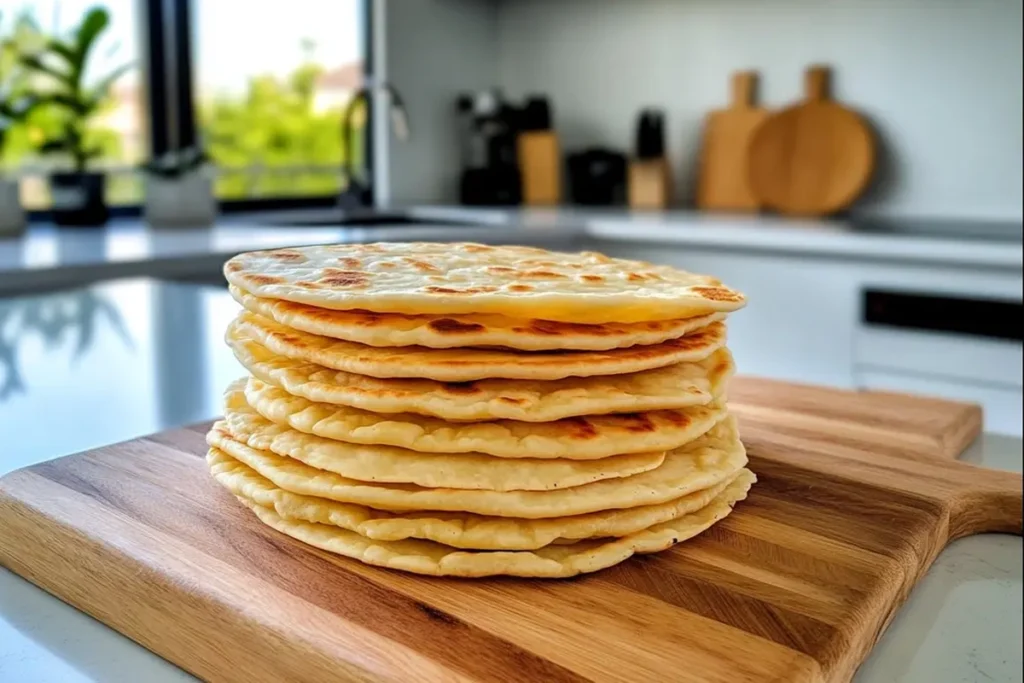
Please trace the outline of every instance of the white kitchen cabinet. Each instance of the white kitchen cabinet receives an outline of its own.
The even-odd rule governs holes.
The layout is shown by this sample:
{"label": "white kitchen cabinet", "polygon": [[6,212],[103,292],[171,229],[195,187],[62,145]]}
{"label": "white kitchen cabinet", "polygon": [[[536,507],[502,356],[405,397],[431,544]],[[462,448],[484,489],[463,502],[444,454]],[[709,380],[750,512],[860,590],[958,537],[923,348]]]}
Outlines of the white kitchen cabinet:
{"label": "white kitchen cabinet", "polygon": [[697,250],[669,245],[636,245],[619,242],[604,242],[601,248],[610,255],[667,264],[696,272],[711,274],[748,295],[748,306],[729,318],[729,346],[733,351],[739,371],[746,374],[850,388],[854,387],[852,343],[859,314],[858,284],[854,269],[847,265],[813,259]]}

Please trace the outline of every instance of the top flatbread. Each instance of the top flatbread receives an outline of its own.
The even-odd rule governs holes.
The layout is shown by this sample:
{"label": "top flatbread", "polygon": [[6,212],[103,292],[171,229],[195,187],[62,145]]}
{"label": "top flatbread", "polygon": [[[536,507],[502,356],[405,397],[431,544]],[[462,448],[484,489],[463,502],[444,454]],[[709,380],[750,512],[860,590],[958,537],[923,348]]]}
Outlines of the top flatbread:
{"label": "top flatbread", "polygon": [[725,318],[726,313],[717,313],[689,318],[638,323],[579,324],[529,318],[514,318],[498,315],[411,315],[396,313],[376,313],[363,310],[332,310],[279,299],[261,298],[231,284],[229,290],[234,299],[249,311],[299,331],[379,347],[421,346],[440,349],[466,347],[500,347],[527,351],[584,350],[600,351],[657,344],[689,334]]}
{"label": "top flatbread", "polygon": [[608,376],[633,373],[680,363],[702,361],[725,344],[725,323],[717,322],[686,336],[649,346],[637,346],[607,351],[563,351],[531,352],[497,349],[431,349],[423,347],[375,347],[294,330],[262,316],[244,310],[229,326],[229,334],[252,338],[272,352],[285,357],[351,373],[380,378],[421,378],[449,382],[463,382],[491,378],[554,380],[570,377]]}
{"label": "top flatbread", "polygon": [[223,269],[227,281],[260,297],[286,300],[330,309],[419,314],[489,314],[577,323],[629,323],[675,319],[737,310],[745,304],[743,295],[723,285],[718,279],[644,262],[616,259],[592,252],[568,254],[527,247],[495,246],[467,243],[377,243],[302,247],[244,253],[229,260]]}

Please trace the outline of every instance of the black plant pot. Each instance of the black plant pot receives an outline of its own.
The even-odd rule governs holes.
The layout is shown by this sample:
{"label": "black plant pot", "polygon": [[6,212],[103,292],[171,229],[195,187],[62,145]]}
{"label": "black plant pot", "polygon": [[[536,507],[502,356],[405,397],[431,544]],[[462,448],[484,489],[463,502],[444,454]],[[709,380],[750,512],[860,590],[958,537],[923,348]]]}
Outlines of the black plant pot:
{"label": "black plant pot", "polygon": [[105,175],[97,173],[60,172],[51,175],[50,180],[53,218],[55,223],[62,226],[100,226],[106,223],[109,218],[109,213],[105,200]]}

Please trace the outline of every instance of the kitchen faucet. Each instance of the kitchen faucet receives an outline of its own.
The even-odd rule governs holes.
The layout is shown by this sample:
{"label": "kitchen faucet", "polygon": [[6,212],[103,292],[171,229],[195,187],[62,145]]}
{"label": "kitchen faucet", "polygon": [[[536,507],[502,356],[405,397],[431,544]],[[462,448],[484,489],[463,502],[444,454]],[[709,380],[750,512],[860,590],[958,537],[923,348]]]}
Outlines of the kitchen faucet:
{"label": "kitchen faucet", "polygon": [[[343,114],[342,121],[342,138],[347,148],[343,168],[347,182],[347,186],[339,198],[339,204],[343,209],[352,210],[364,209],[371,207],[373,200],[372,179],[366,168],[366,159],[364,159],[362,171],[357,175],[354,167],[351,141],[353,116],[360,106],[369,103],[373,94],[380,91],[386,92],[392,131],[399,140],[407,140],[410,136],[409,120],[404,101],[396,88],[385,82],[376,85],[368,80],[351,98]],[[372,120],[365,134],[372,135]]]}

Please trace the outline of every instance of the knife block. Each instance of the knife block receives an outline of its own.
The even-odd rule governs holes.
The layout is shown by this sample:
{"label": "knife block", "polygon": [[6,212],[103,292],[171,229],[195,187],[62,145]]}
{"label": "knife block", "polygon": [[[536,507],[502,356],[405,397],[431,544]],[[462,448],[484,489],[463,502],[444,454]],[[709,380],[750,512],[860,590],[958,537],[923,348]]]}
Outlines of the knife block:
{"label": "knife block", "polygon": [[638,210],[661,210],[667,208],[671,201],[671,170],[667,158],[657,158],[630,161],[628,179],[628,202],[631,209]]}
{"label": "knife block", "polygon": [[550,206],[560,204],[562,197],[561,161],[560,148],[556,134],[552,130],[522,131],[518,136],[517,149],[522,181],[522,196],[523,204],[533,206]]}

